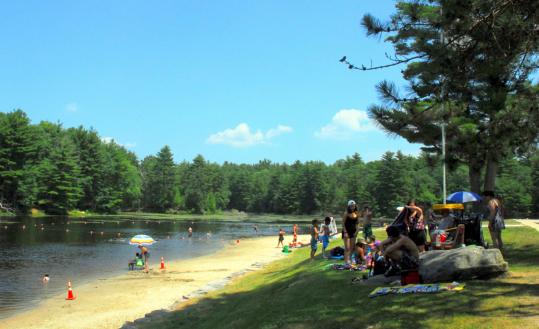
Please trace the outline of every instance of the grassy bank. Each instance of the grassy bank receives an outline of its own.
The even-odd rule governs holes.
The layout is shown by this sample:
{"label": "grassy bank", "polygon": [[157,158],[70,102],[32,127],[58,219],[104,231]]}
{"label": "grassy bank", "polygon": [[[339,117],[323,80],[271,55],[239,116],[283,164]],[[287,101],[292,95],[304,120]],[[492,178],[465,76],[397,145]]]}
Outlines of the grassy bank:
{"label": "grassy bank", "polygon": [[[366,297],[375,287],[351,284],[351,279],[359,274],[351,272],[340,272],[327,269],[328,261],[318,259],[313,262],[307,260],[309,249],[296,250],[285,259],[274,263],[260,271],[240,278],[222,290],[214,292],[199,300],[190,300],[166,318],[146,324],[143,328],[313,328],[502,328],[536,328],[539,321],[539,232],[525,227],[512,227],[503,232],[507,245],[506,257],[510,265],[510,276],[487,281],[468,281],[465,290],[459,293],[448,292],[429,295],[425,294],[411,295],[394,295],[372,298]],[[335,241],[331,245],[337,245],[341,241]]]}

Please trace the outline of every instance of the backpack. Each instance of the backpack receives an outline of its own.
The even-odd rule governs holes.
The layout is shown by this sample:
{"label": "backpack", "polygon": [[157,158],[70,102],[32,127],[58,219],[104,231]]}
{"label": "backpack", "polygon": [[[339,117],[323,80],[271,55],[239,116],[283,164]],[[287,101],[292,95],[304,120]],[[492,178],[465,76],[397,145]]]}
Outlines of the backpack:
{"label": "backpack", "polygon": [[333,256],[343,256],[344,254],[344,249],[341,247],[338,246],[332,249],[331,248],[330,255]]}

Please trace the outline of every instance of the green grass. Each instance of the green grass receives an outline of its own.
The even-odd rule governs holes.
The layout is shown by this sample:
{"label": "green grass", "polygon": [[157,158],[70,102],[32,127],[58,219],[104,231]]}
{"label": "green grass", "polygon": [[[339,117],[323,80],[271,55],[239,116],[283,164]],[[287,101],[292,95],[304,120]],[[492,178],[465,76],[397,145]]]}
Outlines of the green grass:
{"label": "green grass", "polygon": [[[504,235],[506,242],[506,257],[510,264],[511,273],[507,277],[484,281],[479,280],[467,282],[464,291],[433,294],[403,295],[392,295],[373,298],[366,297],[375,287],[351,284],[351,279],[359,274],[351,272],[340,272],[327,269],[328,261],[318,259],[313,262],[309,261],[307,248],[295,251],[284,259],[273,263],[260,271],[239,278],[222,290],[212,292],[201,299],[189,301],[165,318],[153,321],[142,328],[281,328],[468,328],[536,328],[539,321],[539,232],[531,229],[518,227],[505,230]],[[381,231],[377,230],[377,236],[382,237]],[[335,241],[331,245],[337,245],[341,241]]]}

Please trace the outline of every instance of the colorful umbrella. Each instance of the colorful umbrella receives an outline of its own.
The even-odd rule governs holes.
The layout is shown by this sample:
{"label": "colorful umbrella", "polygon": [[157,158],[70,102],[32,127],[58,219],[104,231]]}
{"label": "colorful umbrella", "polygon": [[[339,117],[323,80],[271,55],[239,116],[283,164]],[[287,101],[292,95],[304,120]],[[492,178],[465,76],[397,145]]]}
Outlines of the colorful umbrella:
{"label": "colorful umbrella", "polygon": [[144,245],[146,246],[154,244],[156,241],[151,237],[147,235],[135,235],[134,237],[130,239],[129,244],[132,245]]}
{"label": "colorful umbrella", "polygon": [[480,201],[481,197],[477,194],[473,192],[459,191],[461,192],[455,192],[448,196],[446,200],[449,201],[457,203],[463,203]]}

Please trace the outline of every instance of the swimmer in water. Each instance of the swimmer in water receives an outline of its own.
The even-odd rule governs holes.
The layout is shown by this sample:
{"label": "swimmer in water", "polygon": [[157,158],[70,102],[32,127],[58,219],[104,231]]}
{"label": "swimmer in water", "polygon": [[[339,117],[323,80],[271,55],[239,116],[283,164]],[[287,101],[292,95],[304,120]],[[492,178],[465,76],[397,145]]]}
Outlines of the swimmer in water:
{"label": "swimmer in water", "polygon": [[50,280],[49,274],[44,274],[43,279],[42,277],[42,282],[44,283],[48,283]]}
{"label": "swimmer in water", "polygon": [[191,238],[193,234],[193,231],[191,227],[189,227],[188,230],[188,237]]}

